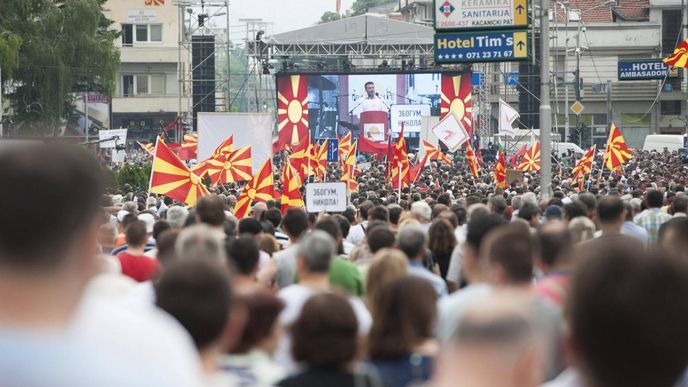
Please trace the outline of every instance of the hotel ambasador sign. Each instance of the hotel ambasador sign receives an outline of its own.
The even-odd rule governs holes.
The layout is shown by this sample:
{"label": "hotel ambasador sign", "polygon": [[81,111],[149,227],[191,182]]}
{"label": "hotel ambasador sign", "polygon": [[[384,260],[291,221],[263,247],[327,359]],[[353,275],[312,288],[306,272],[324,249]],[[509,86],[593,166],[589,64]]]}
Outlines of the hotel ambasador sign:
{"label": "hotel ambasador sign", "polygon": [[528,27],[528,0],[434,0],[434,27],[436,31],[465,30],[492,29]]}

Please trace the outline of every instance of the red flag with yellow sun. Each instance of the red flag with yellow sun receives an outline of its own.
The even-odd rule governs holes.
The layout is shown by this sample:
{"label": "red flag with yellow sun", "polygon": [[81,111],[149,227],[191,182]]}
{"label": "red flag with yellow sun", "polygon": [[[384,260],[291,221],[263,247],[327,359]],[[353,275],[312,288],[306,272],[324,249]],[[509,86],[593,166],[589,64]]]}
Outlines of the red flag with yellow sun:
{"label": "red flag with yellow sun", "polygon": [[207,189],[203,184],[198,176],[189,170],[185,163],[158,137],[155,149],[151,172],[149,187],[149,192],[165,195],[177,201],[185,203],[190,206],[194,206],[201,196],[209,194]]}
{"label": "red flag with yellow sun", "polygon": [[663,59],[663,62],[669,66],[675,67],[679,67],[683,68],[688,67],[688,39],[681,42],[674,50],[671,56]]}
{"label": "red flag with yellow sun", "polygon": [[290,156],[290,162],[294,167],[303,181],[308,177],[309,160],[311,148],[310,139],[310,134],[307,134],[299,143],[292,146],[292,152]]}
{"label": "red flag with yellow sun", "polygon": [[357,172],[361,172],[356,169],[356,144],[353,144],[349,151],[343,160],[343,171],[341,181],[346,183],[348,188],[349,192],[358,192],[359,190],[358,181],[357,183],[356,176]]}
{"label": "red flag with yellow sun", "polygon": [[222,155],[233,151],[233,135],[231,135],[221,143],[213,152],[210,158],[199,163],[191,169],[192,171],[202,178],[211,177],[211,181],[218,174],[222,167],[222,162],[216,160]]}
{"label": "red flag with yellow sun", "polygon": [[279,144],[279,148],[282,149],[298,143],[309,133],[308,112],[308,103],[307,76],[297,75],[278,77],[277,82],[277,97]]}
{"label": "red flag with yellow sun", "polygon": [[494,178],[497,188],[501,188],[504,189],[506,185],[506,158],[504,152],[498,151],[496,164],[494,170]]}
{"label": "red flag with yellow sun", "polygon": [[224,153],[218,156],[214,160],[221,164],[221,168],[212,181],[214,186],[221,184],[226,184],[232,182],[246,181],[251,179],[252,175],[252,169],[251,146],[246,146],[228,153]]}
{"label": "red flag with yellow sun", "polygon": [[283,215],[286,213],[287,209],[292,208],[304,208],[304,202],[300,190],[302,184],[298,173],[292,165],[291,161],[287,158],[284,165],[282,177],[281,209]]}
{"label": "red flag with yellow sun", "polygon": [[541,167],[541,158],[540,141],[536,141],[525,153],[520,163],[517,168],[519,171],[528,172],[535,171],[539,171]]}
{"label": "red flag with yellow sun", "polygon": [[452,162],[447,156],[431,143],[423,139],[422,145],[426,153],[425,157],[429,160],[440,160],[451,166]]}
{"label": "red flag with yellow sun", "polygon": [[440,119],[442,119],[451,112],[455,117],[464,127],[471,138],[473,133],[472,110],[471,73],[467,72],[462,74],[443,74],[441,77],[441,102]]}
{"label": "red flag with yellow sun", "polygon": [[352,137],[351,132],[347,132],[343,137],[339,139],[339,148],[338,150],[340,163],[343,164],[343,160],[347,157],[352,146]]}
{"label": "red flag with yellow sun", "polygon": [[249,213],[253,202],[265,202],[274,199],[274,180],[273,176],[272,163],[269,157],[263,164],[258,171],[244,188],[242,192],[239,196],[234,211],[234,215],[239,219],[245,218]]}
{"label": "red flag with yellow sun", "polygon": [[481,169],[480,164],[476,155],[469,141],[466,144],[466,162],[467,162],[472,175],[475,177],[479,177],[479,172]]}
{"label": "red flag with yellow sun", "polygon": [[620,130],[612,123],[604,157],[604,164],[609,170],[620,171],[624,163],[632,158],[632,155],[626,145]]}
{"label": "red flag with yellow sun", "polygon": [[393,156],[391,166],[391,183],[393,189],[397,189],[407,187],[411,184],[410,167],[407,150],[407,145],[404,136],[404,127],[402,122],[402,127],[393,151]]}

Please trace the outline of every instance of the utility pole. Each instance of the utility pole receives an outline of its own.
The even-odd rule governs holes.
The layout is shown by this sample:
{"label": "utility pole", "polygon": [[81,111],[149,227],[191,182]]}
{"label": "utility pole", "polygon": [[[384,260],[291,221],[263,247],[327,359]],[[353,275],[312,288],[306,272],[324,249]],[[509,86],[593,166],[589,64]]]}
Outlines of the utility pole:
{"label": "utility pole", "polygon": [[231,60],[230,53],[230,47],[231,43],[230,36],[230,19],[229,4],[229,0],[225,0],[226,14],[226,45],[227,71],[226,82],[227,82],[225,99],[226,111],[228,114],[231,110],[230,101],[230,71],[231,67],[230,64]]}
{"label": "utility pole", "polygon": [[[683,68],[683,77],[686,82],[685,88],[686,102],[686,107],[684,111],[684,115],[685,131],[688,135],[688,68]],[[682,0],[681,3],[682,9],[683,39],[686,39],[688,36],[688,8],[685,4],[685,0]]]}
{"label": "utility pole", "polygon": [[[581,35],[582,13],[580,13],[579,16],[577,31],[577,41],[575,53],[576,55],[575,84],[574,86],[576,102],[580,102],[581,98],[580,60],[581,52]],[[580,114],[576,114],[576,129],[579,134],[579,146],[581,146],[583,142],[583,134],[581,130],[580,119]]]}
{"label": "utility pole", "polygon": [[569,97],[568,64],[569,38],[568,24],[569,18],[569,13],[570,11],[568,3],[565,3],[565,11],[564,15],[565,19],[565,41],[564,64],[564,74],[565,96],[564,115],[565,113],[565,134],[563,142],[568,142],[570,134],[570,120]]}
{"label": "utility pole", "polygon": [[611,124],[613,119],[612,114],[611,92],[612,83],[611,80],[607,80],[606,84],[607,112],[607,127],[611,129]]}
{"label": "utility pole", "polygon": [[83,98],[85,110],[85,140],[87,144],[89,141],[89,129],[90,131],[89,122],[89,118],[88,97],[88,92],[85,92]]}
{"label": "utility pole", "polygon": [[3,114],[3,99],[2,101],[3,91],[2,74],[2,70],[0,67],[0,138],[4,137],[2,120]]}
{"label": "utility pole", "polygon": [[540,129],[541,153],[541,173],[540,194],[542,198],[546,199],[550,198],[552,176],[551,163],[551,122],[550,87],[550,75],[549,71],[550,63],[550,40],[549,17],[549,0],[540,0],[540,26],[541,62],[540,72],[541,84],[540,97],[541,99],[539,111],[540,115],[539,119]]}

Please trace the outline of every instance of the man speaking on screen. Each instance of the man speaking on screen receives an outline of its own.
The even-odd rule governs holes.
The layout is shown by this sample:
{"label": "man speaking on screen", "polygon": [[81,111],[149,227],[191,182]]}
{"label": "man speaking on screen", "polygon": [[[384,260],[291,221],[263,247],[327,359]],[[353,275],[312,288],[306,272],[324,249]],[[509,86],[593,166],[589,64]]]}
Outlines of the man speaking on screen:
{"label": "man speaking on screen", "polygon": [[387,111],[388,109],[387,105],[384,102],[377,94],[375,90],[375,83],[371,81],[367,81],[364,86],[367,96],[361,103],[361,108],[359,114],[364,112],[371,111]]}

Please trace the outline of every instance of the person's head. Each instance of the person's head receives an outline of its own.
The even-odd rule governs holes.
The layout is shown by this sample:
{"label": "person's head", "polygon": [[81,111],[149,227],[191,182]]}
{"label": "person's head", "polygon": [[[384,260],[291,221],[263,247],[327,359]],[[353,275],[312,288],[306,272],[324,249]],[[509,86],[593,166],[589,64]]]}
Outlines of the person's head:
{"label": "person's head", "polygon": [[468,307],[460,321],[450,342],[444,349],[437,362],[437,367],[433,377],[433,386],[442,387],[456,386],[456,380],[462,380],[466,385],[479,386],[524,387],[536,387],[542,383],[543,365],[542,348],[537,337],[536,326],[528,310],[530,299],[507,292],[500,293]]}
{"label": "person's head", "polygon": [[437,310],[436,305],[437,294],[432,285],[426,280],[420,277],[407,275],[393,281],[380,289],[377,302],[373,304],[371,315],[373,319],[373,325],[368,337],[368,356],[374,360],[382,360],[397,359],[407,356],[415,351],[415,348],[428,339],[434,337],[433,333]]}
{"label": "person's head", "polygon": [[[569,222],[577,217],[588,217],[589,213],[589,210],[587,206],[582,200],[576,199],[571,202],[564,205],[564,221]],[[595,202],[596,205],[596,199]]]}
{"label": "person's head", "polygon": [[261,224],[257,219],[253,218],[244,218],[239,221],[238,228],[238,234],[249,234],[254,236],[254,237],[263,232],[263,228]]}
{"label": "person's head", "polygon": [[195,212],[198,222],[206,224],[212,227],[219,227],[223,226],[225,219],[224,204],[221,198],[213,195],[207,195],[199,199],[195,208]]}
{"label": "person's head", "polygon": [[403,226],[399,231],[398,236],[398,247],[407,257],[410,261],[418,261],[423,259],[426,255],[427,243],[427,237],[425,232],[420,226],[414,225]]}
{"label": "person's head", "polygon": [[189,211],[185,208],[181,206],[174,206],[167,209],[166,214],[166,219],[173,229],[174,228],[179,229],[183,227],[186,221]]}
{"label": "person's head", "polygon": [[175,243],[175,253],[179,260],[211,259],[220,262],[224,262],[226,258],[223,235],[216,230],[205,224],[199,224],[182,229]]}
{"label": "person's head", "polygon": [[572,234],[563,222],[554,221],[556,222],[550,222],[544,225],[538,230],[539,247],[539,253],[537,257],[536,262],[541,270],[545,273],[547,273],[565,264],[568,253],[572,245]]}
{"label": "person's head", "polygon": [[340,229],[342,233],[342,237],[345,238],[348,236],[351,225],[349,221],[346,217],[342,215],[336,214],[337,215],[333,215],[333,217],[339,224]]}
{"label": "person's head", "polygon": [[333,293],[320,293],[312,296],[304,305],[300,315],[291,327],[292,351],[294,359],[309,368],[324,368],[345,370],[355,360],[357,352],[357,336],[358,322],[352,306],[346,297]]}
{"label": "person's head", "polygon": [[247,278],[254,278],[257,271],[260,253],[259,250],[258,243],[254,235],[248,234],[242,234],[237,238],[225,242],[226,255],[231,266],[238,275]]}
{"label": "person's head", "polygon": [[646,203],[648,208],[658,208],[662,207],[664,199],[664,196],[662,192],[658,190],[649,190],[646,195]]}
{"label": "person's head", "polygon": [[606,228],[608,227],[613,228],[618,232],[625,219],[625,209],[622,200],[617,196],[605,196],[599,200],[597,210],[597,217],[600,223],[601,227]]}
{"label": "person's head", "polygon": [[576,244],[593,238],[596,228],[594,222],[588,218],[584,216],[579,216],[574,218],[568,223],[567,227],[571,234],[571,240],[572,244]]}
{"label": "person's head", "polygon": [[270,222],[275,228],[279,227],[282,219],[282,215],[280,210],[276,208],[271,208],[267,210],[266,210],[263,216],[265,220]]}
{"label": "person's head", "polygon": [[376,205],[371,208],[368,212],[368,216],[367,220],[372,221],[378,221],[389,222],[389,213],[386,207],[381,205]]}
{"label": "person's head", "polygon": [[[577,201],[578,200],[583,203],[587,212],[586,216],[593,220],[595,211],[597,207],[597,200],[594,194],[589,192],[585,192],[578,195]],[[568,218],[571,219],[573,218]]]}
{"label": "person's head", "polygon": [[102,247],[109,248],[113,248],[116,243],[118,235],[116,226],[111,223],[106,223],[99,226],[98,235],[98,242]]}
{"label": "person's head", "polygon": [[309,224],[308,216],[304,210],[299,208],[289,208],[286,212],[282,220],[282,228],[285,233],[289,236],[291,240],[298,240],[308,228]]}
{"label": "person's head", "polygon": [[684,195],[678,195],[674,200],[672,204],[674,214],[682,213],[684,214],[688,213],[688,196]]}
{"label": "person's head", "polygon": [[152,238],[157,241],[157,240],[161,234],[165,231],[169,230],[171,227],[169,223],[167,221],[163,220],[159,220],[154,223],[152,233]]}
{"label": "person's head", "polygon": [[[570,332],[568,346],[573,366],[580,370],[591,385],[618,387],[636,387],[645,386],[668,387],[673,386],[684,371],[688,362],[688,348],[685,344],[688,340],[688,298],[684,297],[688,292],[688,267],[686,261],[672,257],[661,251],[648,253],[643,249],[623,241],[614,241],[582,248],[577,251],[580,263],[572,276],[566,313]],[[638,366],[629,367],[630,363]]]}
{"label": "person's head", "polygon": [[141,221],[145,224],[146,228],[146,232],[151,236],[154,232],[154,228],[156,221],[156,219],[157,215],[153,215],[152,213],[145,211],[147,212],[142,212],[137,215],[137,219]]}
{"label": "person's head", "polygon": [[133,249],[142,249],[146,244],[148,237],[146,230],[146,226],[144,222],[139,220],[135,220],[129,224],[125,232],[125,238],[128,248]]}
{"label": "person's head", "polygon": [[334,239],[337,246],[337,254],[343,254],[343,248],[342,244],[343,240],[343,236],[340,228],[339,227],[339,222],[332,216],[326,216],[319,219],[314,226],[314,230],[320,230],[325,232],[328,234]]}
{"label": "person's head", "polygon": [[479,253],[485,236],[491,231],[507,223],[503,217],[495,214],[482,214],[477,216],[473,216],[468,223],[467,228],[466,241],[464,245],[464,257],[465,273],[469,282],[487,281],[486,274],[485,265],[479,263]]}
{"label": "person's head", "polygon": [[665,222],[660,226],[658,234],[658,242],[661,247],[672,254],[679,256],[686,256],[688,253],[688,232],[688,217],[677,217]]}
{"label": "person's head", "polygon": [[267,204],[266,204],[262,202],[257,202],[259,203],[254,204],[252,208],[250,213],[251,217],[257,220],[261,220],[263,213],[268,210]]}
{"label": "person's head", "polygon": [[374,304],[378,301],[379,294],[383,288],[396,279],[405,276],[408,271],[408,261],[405,255],[400,251],[388,248],[379,251],[375,254],[367,272],[366,281],[366,297],[369,308],[372,309]]}
{"label": "person's head", "polygon": [[187,330],[200,353],[214,347],[221,347],[221,339],[227,328],[232,301],[231,277],[226,267],[220,263],[205,259],[176,262],[167,268],[155,285],[156,305],[176,319]]}
{"label": "person's head", "polygon": [[375,86],[374,82],[370,81],[367,81],[364,86],[366,94],[370,97],[372,98],[375,94]]}
{"label": "person's head", "polygon": [[390,223],[394,226],[397,226],[399,223],[399,219],[403,211],[402,207],[397,204],[390,204],[388,207],[389,215],[389,219]]}
{"label": "person's head", "polygon": [[376,227],[366,230],[366,241],[369,249],[372,254],[376,253],[382,249],[387,248],[391,248],[395,246],[396,242],[396,236],[394,232],[385,224],[384,226]]}
{"label": "person's head", "polygon": [[3,219],[0,223],[0,276],[11,274],[17,283],[27,280],[55,286],[54,293],[59,294],[61,310],[66,315],[71,313],[81,294],[85,284],[96,269],[97,234],[102,213],[99,205],[103,189],[103,180],[96,166],[97,162],[82,150],[76,147],[56,145],[34,144],[3,147],[0,153],[0,203]]}
{"label": "person's head", "polygon": [[506,210],[507,205],[506,200],[501,196],[495,195],[490,198],[488,207],[489,207],[491,212],[496,214],[499,215],[503,215],[505,210]]}
{"label": "person's head", "polygon": [[413,217],[421,223],[429,223],[431,220],[432,210],[428,203],[424,201],[414,202],[411,206],[411,213]]}
{"label": "person's head", "polygon": [[336,245],[335,241],[330,235],[323,231],[319,230],[314,230],[302,238],[297,250],[297,274],[301,279],[307,275],[327,275],[332,260],[336,253]]}
{"label": "person's head", "polygon": [[534,248],[533,241],[527,228],[518,224],[510,224],[498,228],[486,235],[480,250],[480,261],[484,264],[489,262],[490,280],[495,286],[514,286],[527,285],[532,281]]}
{"label": "person's head", "polygon": [[[437,218],[433,222],[429,230],[429,242],[428,247],[435,256],[446,255],[450,255],[457,244],[456,237],[454,233],[454,228],[447,219]],[[449,213],[453,215],[450,211]]]}
{"label": "person's head", "polygon": [[278,322],[278,318],[280,313],[284,307],[284,302],[266,290],[256,289],[246,293],[242,293],[237,296],[237,302],[241,303],[246,309],[247,318],[244,329],[238,342],[231,352],[234,354],[245,354],[253,349],[258,348],[270,354],[274,351],[277,345],[281,332]]}
{"label": "person's head", "polygon": [[169,266],[173,262],[177,260],[175,249],[176,241],[179,235],[180,231],[179,229],[170,229],[163,232],[156,240],[156,245],[157,253],[156,257],[163,269]]}

